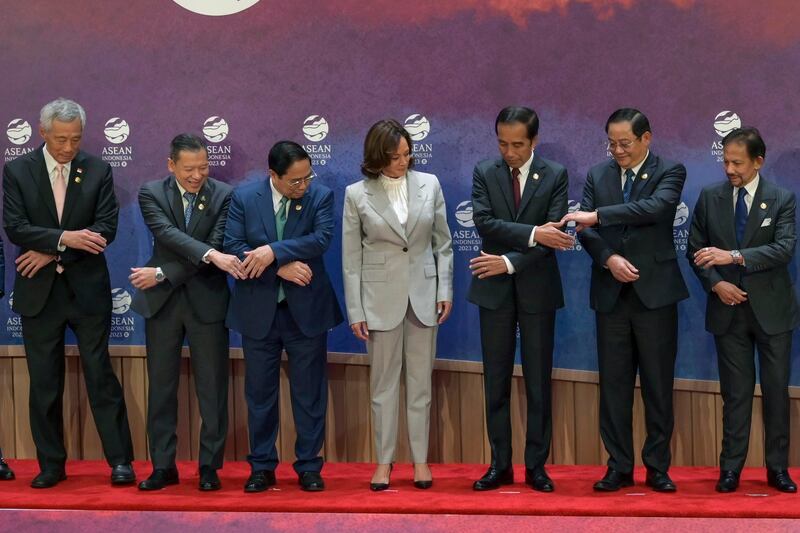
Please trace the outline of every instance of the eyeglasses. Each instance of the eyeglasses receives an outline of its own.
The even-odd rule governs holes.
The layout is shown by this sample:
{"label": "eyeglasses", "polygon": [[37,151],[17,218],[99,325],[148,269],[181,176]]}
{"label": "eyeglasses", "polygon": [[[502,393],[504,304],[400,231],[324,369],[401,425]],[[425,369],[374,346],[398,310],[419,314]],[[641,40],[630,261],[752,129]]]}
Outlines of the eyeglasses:
{"label": "eyeglasses", "polygon": [[289,186],[293,188],[299,187],[302,183],[307,185],[311,183],[311,181],[317,177],[317,176],[312,169],[312,173],[308,176],[304,178],[293,179],[288,181]]}
{"label": "eyeglasses", "polygon": [[625,139],[618,142],[608,141],[606,144],[606,148],[611,152],[615,151],[619,146],[623,151],[627,151],[631,148],[635,141],[639,140],[642,137],[637,137],[633,140],[629,140]]}

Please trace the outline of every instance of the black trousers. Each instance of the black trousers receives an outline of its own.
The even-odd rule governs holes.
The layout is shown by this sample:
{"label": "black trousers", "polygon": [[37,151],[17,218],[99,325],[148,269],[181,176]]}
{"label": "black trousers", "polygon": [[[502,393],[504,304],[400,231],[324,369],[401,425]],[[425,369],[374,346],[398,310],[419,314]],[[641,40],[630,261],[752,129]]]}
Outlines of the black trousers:
{"label": "black trousers", "polygon": [[632,422],[635,382],[638,370],[645,413],[646,438],[642,452],[643,463],[649,468],[666,473],[671,463],[670,443],[674,425],[673,408],[673,392],[674,370],[677,351],[677,303],[651,310],[644,306],[632,286],[628,284],[623,289],[615,308],[609,313],[596,313],[600,390],[600,433],[605,447],[609,454],[608,466],[625,473],[632,472],[634,465]]}
{"label": "black trousers", "polygon": [[758,349],[759,372],[762,391],[765,437],[766,467],[775,470],[785,470],[788,465],[788,454],[790,431],[790,407],[788,389],[789,384],[792,331],[771,335],[765,333],[758,323],[749,302],[736,305],[733,319],[727,333],[715,337],[718,359],[721,391],[723,400],[723,436],[719,467],[723,470],[741,471],[747,456],[751,426],[753,394],[756,380],[754,349]]}
{"label": "black trousers", "polygon": [[512,433],[510,415],[510,403],[512,378],[517,339],[517,326],[519,328],[521,360],[527,399],[527,421],[525,455],[525,466],[532,469],[543,466],[549,456],[552,437],[551,388],[552,357],[554,337],[555,311],[531,314],[519,311],[514,300],[494,311],[480,306],[479,311],[484,372],[485,405],[487,421],[487,430],[492,453],[491,463],[496,469],[504,470],[512,466]]}
{"label": "black trousers", "polygon": [[64,335],[67,327],[71,328],[76,336],[89,403],[108,464],[113,465],[127,463],[133,460],[133,449],[122,388],[111,366],[108,345],[111,324],[110,314],[90,315],[83,313],[76,304],[74,294],[63,276],[56,276],[49,298],[42,311],[34,317],[22,317],[22,329],[30,382],[29,404],[31,429],[40,467],[43,471],[63,469],[67,456],[63,436],[64,427],[62,410],[65,375]]}
{"label": "black trousers", "polygon": [[177,445],[177,419],[181,353],[185,337],[188,341],[196,394],[202,422],[200,430],[199,465],[217,469],[222,468],[228,421],[229,336],[223,322],[205,323],[198,321],[194,314],[184,287],[174,292],[159,312],[146,322],[147,366],[149,383],[148,408],[148,425],[149,447],[154,469],[174,468]]}

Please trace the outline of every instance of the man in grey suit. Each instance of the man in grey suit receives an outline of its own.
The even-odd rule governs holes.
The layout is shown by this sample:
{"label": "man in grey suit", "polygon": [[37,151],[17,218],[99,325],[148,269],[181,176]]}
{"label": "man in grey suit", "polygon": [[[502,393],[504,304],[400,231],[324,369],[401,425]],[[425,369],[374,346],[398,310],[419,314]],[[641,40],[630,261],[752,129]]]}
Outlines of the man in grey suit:
{"label": "man in grey suit", "polygon": [[555,250],[573,246],[573,238],[556,228],[567,211],[568,180],[566,168],[533,153],[538,139],[538,115],[528,107],[509,107],[502,110],[496,120],[495,129],[502,159],[485,160],[476,165],[473,175],[472,201],[474,223],[484,243],[481,255],[470,261],[473,277],[468,296],[469,301],[479,306],[488,435],[492,450],[491,464],[485,475],[473,484],[475,490],[491,490],[513,482],[510,410],[511,384],[516,347],[516,332],[519,327],[521,359],[527,398],[527,424],[525,458],[527,484],[537,491],[550,492],[555,488],[544,467],[550,450],[552,431],[551,406],[551,374],[556,309],[563,307],[562,285]]}
{"label": "man in grey suit", "polygon": [[788,266],[793,259],[796,241],[794,193],[777,186],[760,175],[766,153],[765,143],[756,128],[740,128],[732,131],[723,139],[724,169],[728,179],[703,189],[694,210],[687,254],[699,279],[708,293],[706,327],[715,337],[723,402],[723,437],[720,458],[720,477],[715,490],[725,493],[735,491],[747,456],[755,382],[754,349],[758,349],[760,377],[763,399],[767,477],[768,484],[784,492],[796,492],[797,488],[787,471],[790,430],[789,383],[792,334],[800,319],[795,293]]}
{"label": "man in grey suit", "polygon": [[178,391],[181,351],[184,339],[188,339],[202,424],[200,432],[200,490],[217,490],[221,486],[216,470],[222,467],[227,426],[228,370],[228,331],[224,324],[229,297],[225,272],[240,280],[243,275],[242,264],[236,256],[220,253],[232,188],[224,183],[210,178],[206,147],[201,138],[191,134],[181,134],[172,139],[170,156],[167,163],[171,176],[144,184],[139,193],[139,202],[143,217],[154,237],[153,255],[144,267],[132,268],[131,283],[138,289],[131,307],[146,319],[147,362],[149,385],[148,408],[148,430],[153,468],[153,474],[139,485],[140,490],[156,490],[179,482],[175,464]]}

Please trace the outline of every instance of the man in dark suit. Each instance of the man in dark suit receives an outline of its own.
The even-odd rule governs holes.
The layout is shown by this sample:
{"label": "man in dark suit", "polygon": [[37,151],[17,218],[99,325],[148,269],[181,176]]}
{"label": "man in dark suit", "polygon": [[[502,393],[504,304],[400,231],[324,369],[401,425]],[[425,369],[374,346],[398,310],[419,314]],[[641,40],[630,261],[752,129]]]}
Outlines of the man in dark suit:
{"label": "man in dark suit", "polygon": [[321,491],[324,487],[321,471],[323,461],[319,454],[324,440],[327,399],[327,331],[344,320],[325,268],[322,256],[328,248],[333,232],[333,192],[323,185],[311,182],[314,177],[309,156],[299,144],[283,140],[272,147],[268,155],[269,179],[238,187],[233,193],[225,231],[224,250],[241,258],[247,279],[236,281],[227,317],[227,326],[241,333],[246,366],[245,395],[247,400],[251,474],[244,487],[245,492],[260,492],[275,484],[274,471],[279,461],[275,444],[279,426],[279,389],[281,353],[285,349],[288,356],[292,409],[297,435],[295,450],[297,459],[294,465],[302,490]]}
{"label": "man in dark suit", "polygon": [[549,492],[555,488],[544,467],[550,450],[552,432],[551,409],[551,374],[556,309],[563,307],[562,284],[554,250],[572,247],[573,238],[554,227],[567,211],[568,179],[565,167],[534,154],[538,136],[539,117],[528,107],[507,107],[498,114],[495,126],[501,158],[482,161],[476,165],[473,175],[472,201],[474,222],[483,242],[481,255],[469,261],[473,277],[468,296],[469,301],[479,306],[487,427],[492,453],[491,463],[485,475],[474,483],[473,489],[482,491],[513,483],[510,410],[511,383],[516,349],[516,332],[519,327],[522,366],[527,396],[527,425],[525,454],[526,482],[535,490]]}
{"label": "man in dark suit", "polygon": [[[0,481],[5,480],[12,480],[16,478],[13,471],[5,461],[3,457],[2,450],[0,450]],[[4,296],[5,282],[5,276],[4,253],[2,239],[0,237],[0,297]]]}
{"label": "man in dark suit", "polygon": [[596,491],[615,491],[633,484],[634,453],[632,431],[632,410],[637,369],[640,376],[647,434],[641,455],[647,470],[646,484],[659,492],[672,492],[677,489],[667,473],[671,461],[670,442],[674,424],[672,403],[674,368],[677,351],[677,302],[689,296],[680,271],[673,240],[673,222],[687,172],[682,164],[662,159],[649,151],[652,134],[648,119],[637,109],[625,108],[613,112],[606,124],[609,150],[614,159],[593,166],[587,177],[580,211],[567,215],[562,221],[576,221],[580,240],[592,258],[590,302],[596,314],[600,388],[600,433],[609,456],[607,474],[593,486]]}
{"label": "man in dark suit", "polygon": [[238,279],[244,274],[237,256],[220,253],[232,187],[210,177],[206,145],[197,135],[181,134],[173,138],[167,165],[171,175],[164,179],[149,182],[141,188],[138,199],[144,220],[154,236],[153,255],[144,267],[131,269],[130,281],[138,289],[131,307],[145,318],[149,388],[148,401],[148,431],[153,468],[153,474],[139,485],[140,490],[156,490],[179,482],[175,461],[177,438],[176,434],[181,352],[184,338],[188,340],[202,425],[200,429],[199,488],[204,491],[217,490],[221,485],[216,471],[222,467],[228,420],[228,331],[224,323],[229,297],[225,272]]}
{"label": "man in dark suit", "polygon": [[738,486],[740,473],[747,456],[751,423],[752,401],[755,384],[754,347],[758,349],[760,377],[763,399],[767,476],[768,484],[784,492],[797,492],[797,487],[787,472],[790,431],[789,384],[792,332],[800,319],[795,293],[788,266],[793,259],[796,241],[795,220],[795,194],[765,179],[759,172],[764,163],[767,147],[756,128],[742,128],[731,131],[723,140],[724,169],[728,180],[703,189],[694,210],[687,254],[708,296],[705,329],[714,334],[718,358],[721,391],[723,399],[723,437],[720,458],[720,477],[715,489],[720,492],[734,492]]}
{"label": "man in dark suit", "polygon": [[135,483],[135,475],[131,466],[133,450],[122,388],[111,367],[108,348],[111,320],[111,295],[109,274],[103,252],[116,235],[118,208],[110,166],[97,158],[79,150],[85,121],[84,110],[74,101],[59,99],[44,106],[40,118],[40,132],[45,142],[43,147],[5,164],[3,176],[4,226],[9,239],[20,248],[15,279],[13,309],[22,316],[22,329],[30,380],[30,424],[41,472],[31,481],[34,488],[52,487],[65,478],[66,451],[63,441],[62,400],[65,376],[64,335],[66,327],[71,327],[77,339],[89,401],[107,461],[112,467],[112,484]]}

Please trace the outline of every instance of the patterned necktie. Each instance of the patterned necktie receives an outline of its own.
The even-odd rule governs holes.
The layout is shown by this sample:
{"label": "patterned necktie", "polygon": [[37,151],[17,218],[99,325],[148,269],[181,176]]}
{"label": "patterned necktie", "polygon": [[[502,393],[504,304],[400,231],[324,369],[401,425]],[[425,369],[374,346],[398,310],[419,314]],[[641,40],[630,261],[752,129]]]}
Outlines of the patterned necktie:
{"label": "patterned necktie", "polygon": [[184,212],[185,222],[185,226],[188,230],[189,222],[193,213],[194,205],[194,201],[197,195],[196,193],[184,192],[183,197],[187,202],[187,205]]}
{"label": "patterned necktie", "polygon": [[746,189],[743,187],[738,190],[737,200],[735,208],[735,224],[737,243],[741,246],[743,239],[748,215],[747,206],[745,200],[747,193]]}
{"label": "patterned necktie", "polygon": [[625,172],[626,179],[623,186],[623,198],[625,203],[629,202],[635,174],[632,169],[627,169]]}
{"label": "patterned necktie", "polygon": [[517,168],[512,168],[511,172],[512,178],[512,183],[514,199],[515,212],[519,210],[521,199],[521,189],[519,180],[520,170]]}
{"label": "patterned necktie", "polygon": [[[275,214],[276,226],[278,241],[283,239],[284,230],[287,220],[287,211],[286,206],[289,200],[287,197],[283,196],[280,201],[278,210]],[[279,282],[278,297],[277,301],[279,303],[285,300],[285,294],[282,282]]]}
{"label": "patterned necktie", "polygon": [[62,218],[65,201],[67,186],[64,174],[64,165],[58,164],[56,168],[55,178],[53,184],[53,192],[59,224],[61,222]]}

